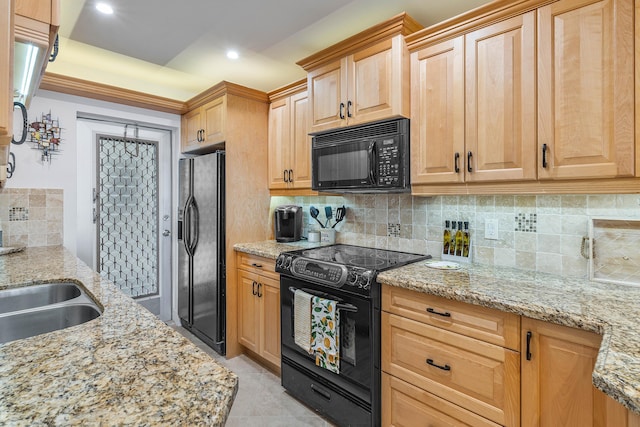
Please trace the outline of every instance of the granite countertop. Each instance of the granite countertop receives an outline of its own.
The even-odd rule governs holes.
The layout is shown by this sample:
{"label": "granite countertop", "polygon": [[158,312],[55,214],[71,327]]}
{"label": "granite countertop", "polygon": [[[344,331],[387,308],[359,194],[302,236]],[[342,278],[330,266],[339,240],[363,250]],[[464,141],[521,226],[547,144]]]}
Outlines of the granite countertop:
{"label": "granite countertop", "polygon": [[[592,282],[586,279],[575,279],[515,269],[476,265],[462,265],[461,270],[440,270],[427,267],[424,262],[419,262],[380,273],[377,280],[381,283],[436,295],[450,299],[497,309],[536,319],[595,332],[603,336],[601,346],[592,377],[595,386],[636,413],[640,413],[640,335],[636,321],[640,316],[640,287]],[[235,250],[276,259],[281,251],[296,250],[292,245],[266,241],[262,242],[234,245]]]}
{"label": "granite countertop", "polygon": [[185,338],[140,306],[62,247],[33,248],[0,257],[0,289],[60,280],[73,281],[83,286],[88,293],[104,310],[99,318],[77,326],[0,345],[0,425],[224,425],[237,391],[238,380],[236,375],[220,365]]}

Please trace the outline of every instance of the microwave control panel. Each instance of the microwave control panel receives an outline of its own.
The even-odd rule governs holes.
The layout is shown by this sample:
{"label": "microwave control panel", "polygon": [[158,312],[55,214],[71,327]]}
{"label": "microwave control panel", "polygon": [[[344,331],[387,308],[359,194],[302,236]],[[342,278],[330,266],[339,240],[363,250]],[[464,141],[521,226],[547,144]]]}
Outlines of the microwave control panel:
{"label": "microwave control panel", "polygon": [[401,164],[400,151],[398,143],[394,138],[379,141],[377,145],[377,161],[378,165],[377,169],[377,185],[384,186],[394,186],[398,185],[401,178],[400,173]]}

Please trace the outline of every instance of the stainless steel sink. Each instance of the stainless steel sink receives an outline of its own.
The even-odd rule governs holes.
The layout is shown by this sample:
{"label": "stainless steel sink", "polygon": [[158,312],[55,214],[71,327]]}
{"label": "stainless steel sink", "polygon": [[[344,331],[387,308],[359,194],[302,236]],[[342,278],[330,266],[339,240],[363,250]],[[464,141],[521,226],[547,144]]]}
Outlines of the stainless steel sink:
{"label": "stainless steel sink", "polygon": [[66,301],[81,296],[81,289],[75,284],[66,282],[51,283],[4,290],[0,291],[0,314],[28,309]]}
{"label": "stainless steel sink", "polygon": [[82,288],[73,283],[67,282],[59,282],[39,285],[28,286],[0,291],[0,344],[50,332],[81,324],[97,318],[101,315],[101,310],[95,302],[86,294]]}
{"label": "stainless steel sink", "polygon": [[0,317],[0,343],[4,343],[15,340],[30,337],[81,324],[99,317],[100,313],[95,306],[86,304],[70,304],[34,310],[28,310],[5,316]]}

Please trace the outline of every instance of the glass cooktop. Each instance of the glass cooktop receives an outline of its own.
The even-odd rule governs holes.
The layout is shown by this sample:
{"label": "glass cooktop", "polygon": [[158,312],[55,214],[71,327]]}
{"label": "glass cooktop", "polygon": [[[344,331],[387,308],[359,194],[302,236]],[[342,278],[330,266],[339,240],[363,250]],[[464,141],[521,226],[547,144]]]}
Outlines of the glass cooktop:
{"label": "glass cooktop", "polygon": [[306,258],[335,263],[347,266],[352,266],[379,271],[401,266],[414,262],[430,258],[430,256],[403,252],[341,244],[334,245],[290,252]]}

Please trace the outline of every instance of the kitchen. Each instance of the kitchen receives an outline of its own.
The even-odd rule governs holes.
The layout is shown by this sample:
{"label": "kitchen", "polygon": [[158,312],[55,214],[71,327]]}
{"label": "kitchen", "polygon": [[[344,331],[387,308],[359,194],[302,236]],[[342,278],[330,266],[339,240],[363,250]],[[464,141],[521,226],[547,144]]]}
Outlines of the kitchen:
{"label": "kitchen", "polygon": [[[468,221],[471,226],[473,261],[479,265],[509,267],[567,278],[563,286],[569,286],[575,278],[587,279],[589,261],[580,254],[583,237],[588,235],[591,218],[638,218],[637,183],[634,178],[563,180],[526,180],[531,174],[531,164],[509,168],[509,173],[521,174],[505,178],[488,177],[483,182],[482,158],[476,149],[465,150],[463,133],[463,146],[441,156],[428,146],[422,147],[445,165],[412,165],[412,194],[364,194],[318,195],[310,190],[310,183],[299,188],[298,169],[292,182],[283,182],[281,171],[298,168],[284,165],[273,166],[276,172],[266,171],[267,153],[236,146],[236,156],[254,160],[232,164],[242,177],[264,176],[264,182],[255,183],[255,179],[236,182],[238,194],[248,194],[233,210],[238,213],[228,225],[227,233],[234,237],[228,243],[228,283],[236,283],[235,245],[262,241],[273,237],[272,213],[276,206],[287,204],[302,205],[304,214],[302,235],[307,235],[315,221],[309,215],[310,206],[347,207],[347,217],[337,228],[339,243],[434,255],[437,259],[442,247],[442,234],[445,220]],[[2,195],[10,199],[12,192],[27,188],[64,188],[63,206],[78,206],[77,213],[64,210],[63,225],[64,233],[57,234],[67,249],[80,254],[79,245],[81,232],[75,230],[81,211],[92,201],[82,202],[82,193],[76,190],[80,184],[80,153],[82,146],[75,139],[73,129],[78,113],[90,110],[93,114],[110,117],[126,117],[134,121],[157,124],[170,129],[181,129],[180,116],[165,112],[126,106],[86,98],[80,102],[76,96],[53,91],[40,93],[33,100],[30,117],[51,111],[59,115],[61,126],[69,131],[63,138],[60,152],[49,164],[29,167],[28,174],[21,174],[27,166],[19,161],[28,157],[27,145],[18,147],[15,181],[8,180]],[[434,36],[420,33],[405,38],[413,57],[430,57],[426,52],[432,45],[426,41],[438,34],[447,40],[447,31],[455,33],[450,27],[460,26],[462,32],[476,35],[474,30],[479,23],[467,24],[463,18],[434,27]],[[230,83],[215,87],[210,96],[192,100],[189,110],[197,110],[222,94],[229,99],[249,99],[256,104],[262,104],[266,113],[268,97],[253,92],[248,93]],[[512,295],[495,307],[529,317],[540,319],[530,308],[514,309],[514,302],[523,297]],[[522,119],[523,146],[529,143],[530,153],[538,153],[537,142],[528,137],[535,134],[535,121]],[[272,109],[277,105],[273,100],[294,99],[301,91],[297,85],[270,93]],[[227,332],[228,356],[246,351],[247,345],[239,346],[232,330]],[[465,182],[465,174],[455,173],[455,153],[464,154],[458,157],[462,171],[471,166],[466,151],[473,151],[476,158]],[[485,239],[487,220],[496,220],[498,239]],[[570,326],[580,326],[575,317],[566,313],[554,322]],[[403,115],[412,118],[412,138],[423,128],[408,111]],[[491,21],[491,13],[512,14],[505,5],[501,12],[487,11],[477,19]],[[53,77],[44,76],[43,87],[63,87]],[[522,155],[532,161],[535,175],[537,162],[548,154],[546,150],[540,155]],[[429,167],[440,167],[440,181],[430,181]],[[617,400],[633,408],[633,402],[627,394],[615,395]],[[596,176],[611,176],[605,166],[594,168]],[[442,137],[460,140],[459,128]],[[234,146],[227,144],[227,160],[232,161]],[[450,396],[444,400],[455,402],[455,407],[464,407],[464,403]],[[454,55],[453,67],[465,66],[459,61],[460,55]],[[392,373],[391,377],[410,384],[406,377]],[[458,187],[445,183],[443,175],[448,175]],[[125,90],[117,93],[130,100],[133,96]],[[451,114],[460,114],[458,101],[451,110]],[[602,326],[592,325],[587,330],[602,332]],[[536,87],[534,83],[522,86],[524,92]],[[524,24],[531,24],[530,6]],[[269,168],[283,159],[269,159]],[[59,194],[46,195],[45,199],[54,201]],[[152,98],[140,96],[135,102],[141,103]],[[629,133],[628,127],[618,126],[617,131]],[[490,304],[481,296],[479,306]],[[524,111],[532,105],[523,105],[521,117],[525,117]],[[435,294],[445,296],[454,297],[441,290]],[[426,172],[422,177],[416,173],[421,167]],[[412,156],[416,154],[416,146],[412,139]],[[77,82],[77,93],[82,93],[81,82]],[[620,102],[628,102],[629,97],[619,96]],[[265,212],[259,215],[262,221],[255,221],[256,212]],[[228,304],[237,295],[227,294]],[[60,226],[60,218],[52,217],[52,221]],[[263,132],[262,141],[267,145],[267,134]],[[598,388],[610,391],[601,381]],[[567,152],[548,157],[555,160]],[[385,273],[386,280],[393,281],[390,273]],[[241,206],[250,199],[252,206]],[[627,295],[633,295],[634,288],[629,288]],[[530,135],[526,132],[533,124],[534,128]],[[479,135],[476,140],[480,141],[487,135]],[[540,3],[540,14],[546,11]],[[411,80],[419,74],[411,72]],[[266,115],[262,127],[267,128]],[[473,176],[475,168],[482,172]],[[6,233],[11,237],[11,230],[7,227]],[[467,302],[474,302],[474,298],[468,297]],[[536,177],[543,176],[538,169]],[[628,153],[627,160],[635,156]],[[178,206],[175,198],[172,206]]]}

